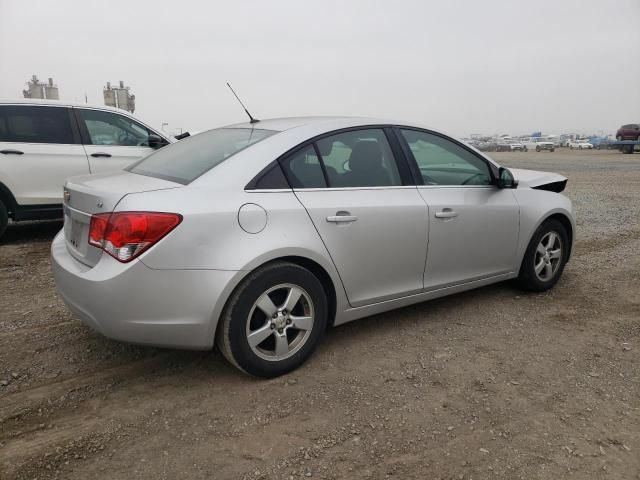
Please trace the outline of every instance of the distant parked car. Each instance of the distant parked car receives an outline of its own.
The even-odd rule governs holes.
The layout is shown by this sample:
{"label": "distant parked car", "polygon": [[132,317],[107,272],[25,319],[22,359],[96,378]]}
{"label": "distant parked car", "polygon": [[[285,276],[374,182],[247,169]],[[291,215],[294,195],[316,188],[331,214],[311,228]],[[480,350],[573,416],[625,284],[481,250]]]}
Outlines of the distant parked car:
{"label": "distant parked car", "polygon": [[494,141],[480,141],[476,146],[479,150],[487,152],[488,151],[497,151],[497,143]]}
{"label": "distant parked car", "polygon": [[9,217],[15,221],[62,218],[62,187],[67,177],[77,175],[118,170],[138,160],[157,149],[176,140],[151,128],[125,111],[108,107],[47,100],[20,99],[0,101],[0,236],[5,232]]}
{"label": "distant parked car", "polygon": [[524,142],[525,151],[532,150],[539,152],[543,150],[547,150],[551,152],[555,151],[555,146],[553,142],[545,139],[541,137],[531,137],[530,139]]}
{"label": "distant parked car", "polygon": [[501,151],[524,151],[524,144],[521,143],[514,140],[509,139],[507,140],[502,140],[497,143],[496,151],[500,152]]}
{"label": "distant parked car", "polygon": [[594,148],[593,144],[588,142],[585,140],[575,140],[568,142],[569,149],[592,149]]}
{"label": "distant parked car", "polygon": [[616,137],[617,141],[626,140],[631,140],[635,141],[640,140],[640,124],[626,124],[628,125],[623,125],[617,130]]}

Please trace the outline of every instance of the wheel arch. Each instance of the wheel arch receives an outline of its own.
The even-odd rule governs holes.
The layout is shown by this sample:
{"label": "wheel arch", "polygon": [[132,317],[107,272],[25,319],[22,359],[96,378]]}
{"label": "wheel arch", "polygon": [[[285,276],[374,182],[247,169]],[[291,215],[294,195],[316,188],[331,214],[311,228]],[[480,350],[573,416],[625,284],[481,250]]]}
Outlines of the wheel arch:
{"label": "wheel arch", "polygon": [[337,303],[336,288],[328,272],[318,263],[308,258],[299,256],[285,256],[271,261],[286,261],[300,266],[310,271],[316,276],[322,285],[326,295],[328,303],[328,311],[329,315],[327,323],[327,327],[333,326],[335,321],[337,308]]}
{"label": "wheel arch", "polygon": [[327,297],[329,317],[327,323],[328,328],[334,326],[337,315],[338,303],[343,300],[338,298],[340,291],[338,288],[342,288],[341,284],[336,285],[335,281],[327,269],[316,260],[300,254],[280,254],[248,265],[246,269],[238,271],[230,286],[220,300],[213,312],[211,337],[215,345],[215,337],[218,333],[219,329],[222,324],[221,319],[226,309],[234,294],[246,278],[259,269],[276,262],[288,262],[302,267],[310,271],[321,283]]}
{"label": "wheel arch", "polygon": [[14,196],[9,189],[4,183],[0,182],[0,199],[4,204],[6,208],[10,218],[13,218],[17,207],[17,203]]}
{"label": "wheel arch", "polygon": [[574,240],[574,227],[571,221],[568,216],[560,212],[556,212],[544,218],[541,224],[550,219],[554,219],[561,223],[565,229],[569,238],[569,242],[567,254],[567,262],[570,258],[572,253]]}

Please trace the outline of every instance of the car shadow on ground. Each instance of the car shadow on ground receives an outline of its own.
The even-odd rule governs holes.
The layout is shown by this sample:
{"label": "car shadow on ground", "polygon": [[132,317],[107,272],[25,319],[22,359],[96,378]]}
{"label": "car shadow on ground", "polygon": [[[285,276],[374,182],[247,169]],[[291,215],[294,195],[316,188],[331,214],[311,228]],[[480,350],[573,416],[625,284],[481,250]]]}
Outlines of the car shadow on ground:
{"label": "car shadow on ground", "polygon": [[4,234],[0,239],[0,245],[17,244],[31,242],[51,242],[55,236],[63,228],[63,221],[61,220],[41,221],[11,223]]}

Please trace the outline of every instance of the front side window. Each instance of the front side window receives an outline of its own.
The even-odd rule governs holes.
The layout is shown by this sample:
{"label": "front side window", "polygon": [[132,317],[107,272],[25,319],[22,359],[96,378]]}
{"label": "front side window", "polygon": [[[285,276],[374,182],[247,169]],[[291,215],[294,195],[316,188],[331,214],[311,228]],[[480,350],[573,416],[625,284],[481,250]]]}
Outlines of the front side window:
{"label": "front side window", "polygon": [[73,137],[68,109],[63,107],[29,106],[0,106],[0,141],[5,142],[32,143],[67,144],[75,143]]}
{"label": "front side window", "polygon": [[179,141],[156,151],[135,164],[126,169],[130,172],[169,180],[184,184],[188,184],[209,170],[245,148],[278,132],[269,130],[246,128],[221,128],[198,134]]}
{"label": "front side window", "polygon": [[149,135],[155,134],[139,123],[125,116],[110,112],[95,110],[90,110],[80,109],[81,115],[87,130],[89,138],[90,145],[129,146],[134,146],[149,147]]}
{"label": "front side window", "polygon": [[401,135],[407,143],[421,173],[425,185],[492,185],[492,178],[488,164],[469,151],[453,142],[442,137],[425,132],[405,129],[401,129]]}
{"label": "front side window", "polygon": [[382,129],[365,129],[335,134],[321,139],[316,142],[319,151],[325,168],[329,187],[360,187],[401,186],[402,182],[398,168],[385,134]]}

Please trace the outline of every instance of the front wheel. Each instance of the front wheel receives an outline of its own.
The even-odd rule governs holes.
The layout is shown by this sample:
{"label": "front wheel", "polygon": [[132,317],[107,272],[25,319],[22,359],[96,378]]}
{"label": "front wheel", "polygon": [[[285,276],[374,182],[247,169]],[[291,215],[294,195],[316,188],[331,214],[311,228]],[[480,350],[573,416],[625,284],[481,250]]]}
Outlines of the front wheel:
{"label": "front wheel", "polygon": [[252,375],[268,378],[279,376],[295,369],[305,362],[315,349],[326,327],[328,314],[327,300],[323,285],[309,270],[289,262],[274,262],[263,267],[248,276],[235,291],[224,310],[216,338],[217,345],[228,361],[241,370]]}
{"label": "front wheel", "polygon": [[536,146],[536,152],[540,152],[541,150],[539,146]]}
{"label": "front wheel", "polygon": [[559,279],[566,263],[569,245],[568,235],[564,226],[558,221],[554,219],[548,219],[538,228],[531,239],[524,256],[517,281],[521,288],[532,291],[544,291],[553,287]]}
{"label": "front wheel", "polygon": [[551,147],[553,148],[550,148],[550,152],[554,152],[555,148]]}

